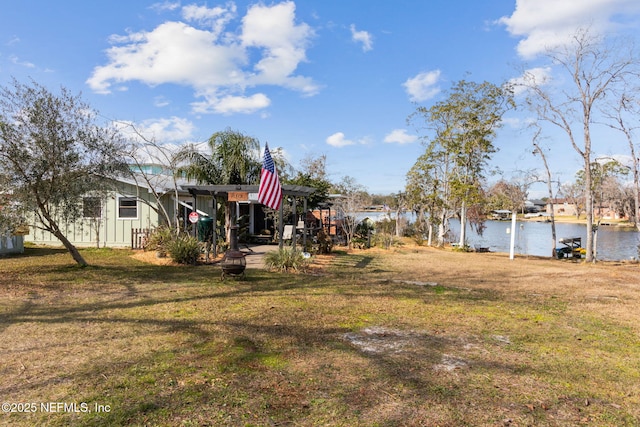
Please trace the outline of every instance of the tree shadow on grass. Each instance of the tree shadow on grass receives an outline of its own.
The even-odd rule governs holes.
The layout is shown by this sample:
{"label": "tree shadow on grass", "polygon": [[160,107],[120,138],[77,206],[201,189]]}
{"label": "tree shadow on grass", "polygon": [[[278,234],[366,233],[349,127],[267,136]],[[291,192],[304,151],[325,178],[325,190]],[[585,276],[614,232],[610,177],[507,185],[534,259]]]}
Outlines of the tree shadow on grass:
{"label": "tree shadow on grass", "polygon": [[[27,291],[24,296],[26,303],[10,307],[4,312],[0,313],[0,325],[8,325],[19,322],[56,322],[73,321],[73,316],[89,312],[96,313],[147,307],[166,304],[177,304],[200,301],[227,299],[258,294],[262,295],[300,288],[320,288],[329,286],[317,278],[308,277],[301,281],[298,276],[283,274],[273,274],[257,270],[252,272],[243,280],[229,280],[221,281],[218,274],[210,275],[204,268],[197,273],[186,274],[181,267],[163,267],[144,265],[139,265],[125,271],[117,267],[103,266],[79,270],[73,281],[81,283],[72,290],[83,292],[71,295],[67,294],[64,300],[59,302],[57,290],[72,291],[67,274],[52,278],[48,283],[30,283],[31,288],[42,291],[37,293]],[[44,268],[47,275],[52,271],[65,273],[58,266]],[[105,283],[96,282],[96,277],[105,277],[109,281]]]}
{"label": "tree shadow on grass", "polygon": [[18,258],[39,257],[43,257],[48,256],[69,253],[66,249],[62,248],[50,247],[42,247],[24,246],[24,252],[19,254],[9,254],[3,257],[10,258]]}
{"label": "tree shadow on grass", "polygon": [[[384,425],[419,425],[426,422],[412,411],[439,405],[463,409],[471,398],[462,378],[468,370],[465,366],[454,373],[438,373],[433,367],[460,344],[449,338],[437,336],[420,331],[379,330],[373,333],[375,340],[402,341],[402,346],[381,347],[380,351],[366,351],[343,337],[350,332],[345,327],[272,324],[261,321],[221,321],[201,322],[197,325],[171,322],[153,324],[163,328],[174,328],[191,336],[190,344],[170,349],[160,349],[120,365],[118,372],[114,371],[113,360],[103,360],[79,368],[74,375],[74,382],[85,384],[95,382],[95,387],[85,387],[81,400],[111,404],[111,413],[84,416],[83,425],[165,424],[178,417],[201,425],[218,422],[226,425],[313,424],[314,416],[328,416],[314,413],[314,402],[324,402],[334,414],[334,425],[368,425],[372,422]],[[490,362],[483,369],[513,371],[516,367]],[[308,359],[310,365],[301,371],[299,366],[289,365],[293,359]],[[218,328],[224,332],[213,335],[209,327]],[[476,370],[484,362],[473,361]],[[49,384],[33,384],[36,389]],[[382,410],[391,400],[394,404]],[[288,343],[285,349],[278,343]],[[476,400],[477,405],[487,404]],[[100,376],[106,380],[95,381]]]}
{"label": "tree shadow on grass", "polygon": [[[343,325],[341,313],[327,313],[284,304],[285,300],[299,298],[306,304],[313,304],[315,296],[332,294],[337,283],[320,277],[279,274],[250,269],[246,280],[220,282],[205,265],[191,270],[179,267],[132,264],[127,266],[103,265],[77,271],[89,293],[94,292],[93,300],[57,300],[50,295],[46,303],[32,301],[0,314],[0,326],[41,325],[45,327],[68,326],[70,331],[80,331],[86,326],[99,325],[103,328],[125,329],[134,338],[165,336],[169,344],[134,357],[122,353],[108,354],[77,366],[70,372],[48,371],[45,378],[12,384],[4,393],[46,395],[46,389],[67,380],[75,394],[67,399],[111,404],[112,412],[99,414],[62,414],[56,419],[60,426],[68,421],[85,425],[170,424],[179,420],[196,424],[256,425],[283,424],[313,425],[315,420],[335,416],[335,425],[370,425],[372,413],[379,425],[429,424],[425,414],[413,415],[413,409],[440,405],[462,412],[472,397],[466,387],[469,368],[461,364],[451,372],[433,369],[448,355],[450,362],[466,363],[491,375],[496,372],[523,373],[521,364],[495,361],[481,354],[468,361],[461,353],[461,342],[455,337],[385,326],[366,332]],[[432,297],[438,290],[413,285],[382,283],[349,284],[340,296],[345,299],[372,293],[384,303],[390,297],[423,299]],[[0,354],[14,358],[25,352],[50,352],[50,357],[70,351],[68,342],[58,342],[45,348],[35,341],[33,345]],[[73,348],[81,354],[84,348],[109,345],[115,339],[112,335],[84,336],[79,334]],[[175,311],[199,310],[197,319],[176,317]],[[215,308],[227,303],[237,307],[221,315]],[[356,341],[377,345],[382,350],[368,350]],[[326,402],[330,409],[325,413],[319,412],[320,402]],[[252,305],[251,298],[263,298],[261,307]],[[70,273],[52,265],[50,273]],[[100,288],[99,276],[107,279],[105,289]],[[471,424],[474,420],[461,416],[461,424]],[[464,298],[465,292],[452,293],[451,298]],[[201,310],[211,310],[211,316],[201,315]],[[475,404],[492,406],[479,400]]]}

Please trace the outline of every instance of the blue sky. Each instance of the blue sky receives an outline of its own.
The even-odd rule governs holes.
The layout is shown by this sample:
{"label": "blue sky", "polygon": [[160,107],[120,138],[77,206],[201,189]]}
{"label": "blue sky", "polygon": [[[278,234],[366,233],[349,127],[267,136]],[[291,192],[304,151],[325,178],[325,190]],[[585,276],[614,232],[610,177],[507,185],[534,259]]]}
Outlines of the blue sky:
{"label": "blue sky", "polygon": [[[0,16],[0,85],[7,85],[13,76],[22,82],[31,78],[55,91],[61,86],[83,94],[83,98],[109,119],[132,122],[157,142],[177,145],[206,140],[212,133],[231,127],[274,147],[282,147],[292,165],[298,168],[303,157],[325,155],[331,181],[350,175],[371,192],[386,194],[404,190],[406,173],[424,150],[417,132],[405,120],[417,108],[443,99],[444,92],[461,79],[499,84],[518,77],[524,67],[536,65],[543,50],[587,23],[600,31],[637,36],[640,11],[638,0],[457,0],[347,0],[161,2],[145,1],[27,0],[4,7]],[[499,150],[492,162],[508,178],[522,170],[541,168],[540,161],[530,154],[531,136],[521,129],[530,112],[512,112],[494,143]],[[562,180],[571,180],[579,166],[578,156],[562,135],[556,135],[550,157],[553,172]],[[596,152],[611,154],[624,151],[625,141],[617,135],[594,147]]]}

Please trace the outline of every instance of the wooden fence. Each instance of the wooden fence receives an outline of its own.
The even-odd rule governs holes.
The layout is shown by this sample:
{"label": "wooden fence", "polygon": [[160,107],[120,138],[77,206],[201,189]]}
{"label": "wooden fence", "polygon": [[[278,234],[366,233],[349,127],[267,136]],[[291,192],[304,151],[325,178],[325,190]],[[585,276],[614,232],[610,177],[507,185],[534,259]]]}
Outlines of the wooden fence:
{"label": "wooden fence", "polygon": [[145,245],[149,238],[151,231],[149,228],[133,228],[131,236],[131,248],[135,250],[138,249],[144,249]]}

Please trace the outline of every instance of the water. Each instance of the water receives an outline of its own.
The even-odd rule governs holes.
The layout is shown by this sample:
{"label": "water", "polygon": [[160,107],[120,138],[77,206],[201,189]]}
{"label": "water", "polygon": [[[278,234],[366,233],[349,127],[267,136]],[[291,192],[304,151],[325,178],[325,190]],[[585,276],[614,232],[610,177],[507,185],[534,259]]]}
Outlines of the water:
{"label": "water", "polygon": [[[638,258],[638,247],[640,243],[640,234],[635,230],[609,226],[600,226],[597,237],[597,259],[604,260],[626,260]],[[517,222],[516,228],[515,247],[516,254],[544,256],[551,256],[551,223],[524,221],[526,222]],[[471,247],[476,246],[489,247],[491,251],[502,252],[509,252],[511,236],[506,230],[511,228],[511,221],[486,221],[486,228],[481,236],[467,228],[467,239]],[[565,238],[578,237],[582,238],[582,245],[586,246],[586,224],[556,223],[556,231],[557,239]],[[452,232],[459,236],[459,223],[451,221]],[[558,243],[556,247],[564,246]]]}
{"label": "water", "polygon": [[[640,233],[634,229],[610,226],[600,226],[597,237],[597,260],[622,260],[637,259],[639,255]],[[551,224],[543,222],[525,221],[516,223],[515,251],[516,255],[551,256]],[[467,241],[470,246],[488,247],[491,252],[504,252],[509,253],[511,236],[507,231],[511,226],[511,221],[498,221],[488,220],[482,237],[467,227]],[[556,231],[557,239],[569,237],[581,237],[583,248],[586,244],[586,225],[582,224],[562,223],[556,223]],[[358,215],[358,217],[368,217],[375,221],[388,217],[386,213],[374,212],[366,212]],[[456,220],[452,220],[450,226],[453,237],[452,241],[457,242],[460,234],[460,223]],[[555,247],[564,247],[559,242]]]}

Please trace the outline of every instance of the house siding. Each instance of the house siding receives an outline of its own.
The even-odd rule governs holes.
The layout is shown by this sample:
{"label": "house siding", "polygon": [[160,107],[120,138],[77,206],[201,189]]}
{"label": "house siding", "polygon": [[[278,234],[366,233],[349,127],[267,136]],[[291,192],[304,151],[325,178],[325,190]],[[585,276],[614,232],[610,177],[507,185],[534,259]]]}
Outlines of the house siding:
{"label": "house siding", "polygon": [[[131,232],[133,228],[152,228],[158,226],[159,218],[157,213],[149,205],[156,206],[155,197],[145,189],[139,189],[134,185],[123,183],[118,183],[118,189],[107,196],[102,205],[102,216],[97,220],[86,218],[81,218],[76,221],[61,224],[61,228],[71,243],[79,247],[97,246],[104,247],[131,247]],[[30,228],[30,233],[24,237],[26,241],[42,244],[55,245],[61,245],[60,241],[50,233],[37,228],[34,221]],[[118,218],[118,201],[120,197],[137,197],[137,218]]]}
{"label": "house siding", "polygon": [[[109,193],[102,205],[101,217],[97,220],[89,218],[81,218],[74,222],[60,224],[63,231],[72,244],[79,247],[131,247],[132,229],[148,228],[152,229],[165,223],[164,215],[153,209],[158,205],[155,197],[148,189],[124,182],[117,182],[114,191]],[[59,246],[61,242],[52,234],[37,228],[34,219],[30,227],[30,233],[25,236],[25,241],[42,244]],[[121,197],[137,198],[137,218],[118,218],[118,204]],[[161,202],[171,219],[176,217],[174,197],[176,193],[170,192],[161,196]],[[213,216],[212,196],[198,196],[195,202],[198,210]],[[193,196],[183,193],[178,198],[183,202],[193,203]],[[184,210],[181,204],[179,208],[179,215],[183,216]]]}

